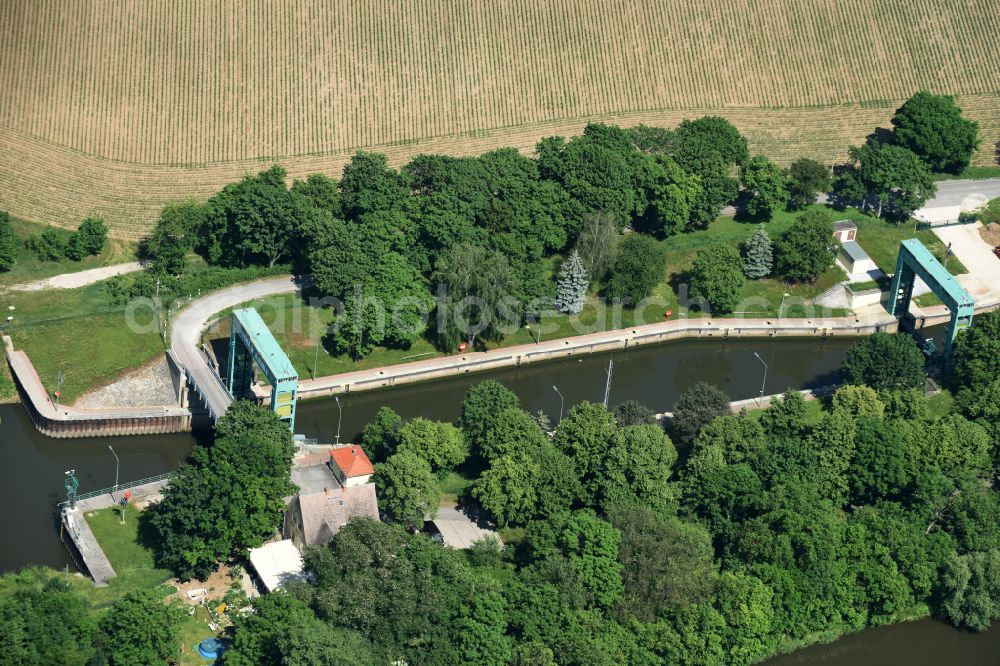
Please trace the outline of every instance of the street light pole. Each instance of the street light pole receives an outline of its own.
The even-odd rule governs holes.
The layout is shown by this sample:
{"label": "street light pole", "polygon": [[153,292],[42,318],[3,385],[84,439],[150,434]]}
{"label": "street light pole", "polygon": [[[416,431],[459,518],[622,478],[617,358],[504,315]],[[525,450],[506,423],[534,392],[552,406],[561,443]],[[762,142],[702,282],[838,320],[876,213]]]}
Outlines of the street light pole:
{"label": "street light pole", "polygon": [[338,407],[338,423],[336,435],[336,444],[339,445],[340,440],[340,436],[342,416],[342,408],[341,404],[339,400],[339,396],[335,396],[335,400]]}
{"label": "street light pole", "polygon": [[553,388],[560,398],[560,405],[559,420],[557,425],[561,423],[562,416],[563,414],[564,400],[563,396],[556,385],[552,385]]}
{"label": "street light pole", "polygon": [[319,350],[322,340],[321,336],[317,341],[314,356],[314,362],[311,369],[311,378],[315,380],[316,368],[318,361],[318,354]]}
{"label": "street light pole", "polygon": [[780,302],[778,317],[780,320],[781,316],[782,318],[784,299],[790,295],[789,293],[785,292],[782,297],[781,304]]}
{"label": "street light pole", "polygon": [[764,365],[764,372],[762,384],[760,392],[760,399],[757,400],[758,406],[761,406],[761,401],[764,396],[767,374],[768,367],[767,363],[763,360],[757,352],[754,352],[754,356]]}
{"label": "street light pole", "polygon": [[117,491],[119,483],[119,474],[120,462],[119,458],[113,449],[111,445],[108,445],[108,449],[112,452],[116,460],[116,472],[115,479],[114,490]]}

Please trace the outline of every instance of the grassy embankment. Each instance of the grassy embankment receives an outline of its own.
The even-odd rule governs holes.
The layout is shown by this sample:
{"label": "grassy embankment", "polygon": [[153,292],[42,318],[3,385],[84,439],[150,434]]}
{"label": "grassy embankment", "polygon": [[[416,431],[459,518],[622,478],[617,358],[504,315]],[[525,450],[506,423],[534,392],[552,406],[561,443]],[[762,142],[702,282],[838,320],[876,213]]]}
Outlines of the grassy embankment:
{"label": "grassy embankment", "polygon": [[[715,243],[728,243],[737,248],[753,230],[753,224],[721,217],[707,229],[659,240],[666,257],[663,279],[654,290],[655,305],[640,311],[622,308],[616,313],[614,308],[604,306],[597,297],[592,296],[583,312],[575,317],[560,315],[544,318],[542,340],[578,335],[582,333],[663,321],[665,310],[671,310],[674,316],[700,317],[698,310],[688,312],[678,304],[678,287],[685,282],[696,252]],[[268,298],[245,304],[256,306],[286,352],[301,377],[322,376],[432,358],[443,354],[427,339],[419,339],[408,349],[376,349],[356,363],[346,354],[331,355],[322,349],[316,354],[319,335],[333,319],[332,310],[310,307],[299,297],[289,295]],[[795,302],[816,297],[844,278],[843,271],[835,267],[822,274],[814,283],[790,284],[771,278],[747,282],[743,297],[754,300],[739,312],[727,316],[763,317],[776,315],[785,292],[789,294],[783,313],[785,317],[814,316]],[[879,266],[888,273],[894,270],[899,242],[914,236],[913,226],[899,226],[850,210],[835,212],[835,217],[855,220],[859,228],[858,240]],[[512,332],[499,342],[489,342],[488,349],[536,342],[538,326],[532,325]],[[797,214],[781,211],[764,225],[774,239],[790,226]],[[932,232],[920,229],[915,235],[936,255],[943,258],[946,248]],[[556,271],[558,257],[549,261],[549,271]],[[228,330],[224,326],[211,337],[218,337]],[[844,315],[846,311],[832,311],[831,316]],[[949,266],[954,270],[957,263],[953,258]]]}
{"label": "grassy embankment", "polygon": [[[125,525],[120,524],[120,514],[117,506],[87,513],[86,519],[97,539],[116,572],[117,576],[105,588],[95,588],[90,580],[78,577],[73,579],[90,602],[95,613],[105,609],[132,590],[155,589],[162,591],[164,598],[173,594],[177,589],[167,583],[171,576],[169,571],[155,567],[153,552],[139,542],[139,522],[137,512],[129,507]],[[185,665],[204,664],[196,649],[198,643],[208,637],[219,634],[208,627],[209,614],[205,607],[197,606],[195,614],[186,616],[180,628],[181,639],[186,649],[179,662]],[[208,590],[216,606],[226,590]]]}
{"label": "grassy embankment", "polygon": [[103,251],[99,255],[87,257],[79,261],[63,258],[56,261],[41,261],[35,253],[24,245],[24,241],[48,228],[52,228],[67,242],[71,234],[70,231],[11,217],[11,227],[22,242],[17,255],[15,264],[10,271],[0,273],[0,291],[9,286],[44,279],[57,275],[128,262],[135,261],[136,243],[115,238],[108,238]]}

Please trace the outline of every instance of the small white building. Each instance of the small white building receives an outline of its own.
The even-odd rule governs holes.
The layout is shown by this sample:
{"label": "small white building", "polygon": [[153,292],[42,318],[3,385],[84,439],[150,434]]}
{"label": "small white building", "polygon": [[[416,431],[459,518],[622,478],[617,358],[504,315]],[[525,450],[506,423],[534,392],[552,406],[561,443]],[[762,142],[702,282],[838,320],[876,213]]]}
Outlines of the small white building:
{"label": "small white building", "polygon": [[857,227],[854,222],[845,219],[834,222],[834,229],[833,236],[838,239],[841,243],[845,243],[849,241],[855,241],[857,232]]}
{"label": "small white building", "polygon": [[842,242],[838,255],[838,259],[845,270],[849,275],[870,274],[874,271],[878,271],[878,267],[875,263],[864,250],[856,241],[852,241]]}
{"label": "small white building", "polygon": [[281,541],[269,543],[257,548],[251,549],[249,555],[250,562],[268,593],[279,588],[285,583],[291,580],[305,580],[303,569],[303,560],[300,552],[290,538]]}

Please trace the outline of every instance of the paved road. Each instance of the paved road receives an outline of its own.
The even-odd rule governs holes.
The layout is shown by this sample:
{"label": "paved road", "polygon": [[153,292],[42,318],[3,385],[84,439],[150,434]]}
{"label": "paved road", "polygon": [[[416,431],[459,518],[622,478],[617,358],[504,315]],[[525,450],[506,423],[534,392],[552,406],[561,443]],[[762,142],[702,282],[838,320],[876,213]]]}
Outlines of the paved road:
{"label": "paved road", "polygon": [[[992,179],[974,179],[941,181],[937,183],[937,193],[935,197],[925,203],[924,208],[933,208],[962,205],[963,201],[971,197],[979,196],[991,199],[1000,197],[1000,178]],[[720,215],[732,217],[736,214],[736,209],[732,206],[725,206]],[[817,194],[817,203],[825,203],[828,198],[826,194]]]}
{"label": "paved road", "polygon": [[956,279],[978,303],[988,303],[1000,301],[1000,259],[993,254],[992,249],[983,239],[978,231],[983,227],[978,223],[935,228],[934,232],[946,245],[951,243],[953,253],[969,269],[967,274],[956,276]]}
{"label": "paved road", "polygon": [[939,181],[937,185],[937,195],[925,203],[924,208],[930,208],[962,205],[967,198],[979,196],[984,197],[988,200],[1000,197],[1000,178],[992,179]]}
{"label": "paved road", "polygon": [[9,289],[15,291],[39,291],[47,289],[71,289],[86,286],[112,277],[137,271],[142,269],[142,265],[138,262],[129,262],[109,266],[62,274],[45,279],[11,286]]}
{"label": "paved road", "polygon": [[274,295],[294,292],[299,288],[289,276],[269,279],[231,287],[205,296],[194,301],[173,320],[171,331],[171,347],[180,362],[187,370],[198,391],[205,399],[212,414],[219,416],[225,413],[232,401],[216,370],[209,365],[207,357],[200,349],[201,335],[211,318],[218,312],[245,302]]}

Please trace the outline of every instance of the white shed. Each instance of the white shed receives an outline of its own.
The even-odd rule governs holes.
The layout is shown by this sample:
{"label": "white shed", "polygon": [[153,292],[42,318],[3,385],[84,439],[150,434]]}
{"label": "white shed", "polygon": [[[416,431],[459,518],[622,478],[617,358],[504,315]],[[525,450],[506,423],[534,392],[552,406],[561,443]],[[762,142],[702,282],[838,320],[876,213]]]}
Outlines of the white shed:
{"label": "white shed", "polygon": [[867,274],[878,269],[876,264],[856,241],[848,241],[841,244],[838,258],[848,274]]}
{"label": "white shed", "polygon": [[250,562],[257,573],[267,592],[271,592],[290,580],[304,579],[302,555],[290,539],[265,544],[258,548],[251,549],[249,555]]}

